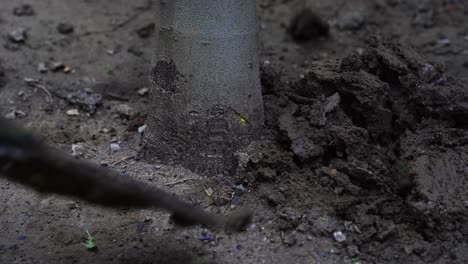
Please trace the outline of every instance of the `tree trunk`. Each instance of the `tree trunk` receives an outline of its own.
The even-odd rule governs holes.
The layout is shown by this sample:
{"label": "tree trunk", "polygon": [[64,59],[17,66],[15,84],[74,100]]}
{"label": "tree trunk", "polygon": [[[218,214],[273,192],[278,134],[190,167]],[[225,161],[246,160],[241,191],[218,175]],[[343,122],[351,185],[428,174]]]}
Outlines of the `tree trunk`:
{"label": "tree trunk", "polygon": [[145,139],[145,156],[148,161],[176,165],[180,165],[198,172],[211,174],[229,172],[236,167],[236,161],[233,155],[236,150],[249,144],[254,136],[263,125],[263,106],[260,86],[257,47],[257,21],[255,0],[160,0],[158,4],[156,14],[156,37],[154,49],[154,58],[150,75],[151,86],[150,93],[151,102],[148,119],[148,128]]}

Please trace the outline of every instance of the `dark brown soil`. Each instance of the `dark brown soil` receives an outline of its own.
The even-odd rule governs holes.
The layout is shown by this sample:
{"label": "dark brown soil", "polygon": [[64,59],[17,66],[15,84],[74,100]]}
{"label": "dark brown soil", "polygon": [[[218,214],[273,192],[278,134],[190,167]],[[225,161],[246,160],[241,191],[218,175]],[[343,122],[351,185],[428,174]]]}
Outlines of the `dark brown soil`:
{"label": "dark brown soil", "polygon": [[[467,87],[468,37],[468,10],[462,1],[383,0],[379,1],[346,0],[285,1],[259,0],[262,78],[267,130],[263,139],[236,154],[240,164],[236,175],[229,178],[213,175],[205,177],[177,167],[147,164],[139,158],[143,128],[148,100],[142,88],[147,87],[151,49],[152,1],[76,1],[47,0],[30,2],[4,1],[0,8],[0,28],[3,33],[0,49],[0,113],[40,132],[48,143],[81,158],[90,160],[182,196],[186,200],[223,215],[244,204],[255,210],[254,223],[242,234],[231,234],[201,227],[181,229],[170,225],[167,213],[149,210],[106,209],[63,197],[41,195],[5,180],[0,180],[0,263],[464,263],[468,262],[468,91]],[[94,236],[98,251],[87,251],[82,244],[87,238],[86,229]],[[324,24],[329,23],[328,31],[307,31],[308,26]]]}

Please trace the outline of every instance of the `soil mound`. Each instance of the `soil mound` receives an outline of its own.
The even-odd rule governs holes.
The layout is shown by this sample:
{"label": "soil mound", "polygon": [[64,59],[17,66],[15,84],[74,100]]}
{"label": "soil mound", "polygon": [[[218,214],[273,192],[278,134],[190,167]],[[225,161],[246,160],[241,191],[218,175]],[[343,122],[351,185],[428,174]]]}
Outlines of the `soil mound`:
{"label": "soil mound", "polygon": [[[264,86],[268,125],[281,143],[282,150],[265,150],[263,154],[250,159],[241,180],[254,184],[265,179],[276,181],[279,186],[295,186],[295,188],[280,187],[278,194],[264,195],[267,202],[278,207],[279,215],[283,207],[291,207],[310,215],[311,202],[301,196],[302,188],[313,188],[314,184],[321,185],[319,192],[311,195],[331,206],[331,217],[355,226],[345,243],[348,247],[357,248],[370,260],[392,260],[404,250],[408,254],[403,258],[410,258],[413,252],[425,261],[437,260],[446,253],[454,253],[447,258],[456,257],[454,241],[461,240],[468,235],[465,224],[468,219],[468,134],[466,122],[468,115],[468,91],[462,84],[448,78],[441,67],[429,61],[413,49],[396,43],[385,43],[372,37],[369,48],[361,53],[340,60],[321,62],[313,66],[305,77],[290,83],[282,83],[279,76],[267,68],[263,69],[264,78],[270,81]],[[323,231],[320,219],[327,216],[311,216],[307,220],[314,231]],[[300,220],[296,225],[289,225],[286,229],[294,229],[301,226]],[[334,229],[325,229],[325,233],[329,233]]]}

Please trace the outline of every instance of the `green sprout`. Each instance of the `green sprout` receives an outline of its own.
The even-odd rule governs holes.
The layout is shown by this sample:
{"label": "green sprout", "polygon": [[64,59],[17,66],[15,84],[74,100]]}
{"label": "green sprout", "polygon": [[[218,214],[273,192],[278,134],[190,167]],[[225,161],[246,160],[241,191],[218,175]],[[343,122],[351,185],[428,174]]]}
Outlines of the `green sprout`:
{"label": "green sprout", "polygon": [[113,73],[114,67],[110,64],[106,64],[105,67],[107,74],[111,75]]}
{"label": "green sprout", "polygon": [[87,229],[86,232],[88,237],[86,241],[86,243],[82,243],[87,249],[88,250],[92,250],[96,249],[96,246],[94,242],[94,238],[91,235]]}
{"label": "green sprout", "polygon": [[358,257],[355,257],[351,259],[351,263],[354,264],[360,264],[361,262]]}
{"label": "green sprout", "polygon": [[239,116],[239,120],[241,125],[244,126],[247,124],[247,121],[245,117],[243,117],[240,113]]}

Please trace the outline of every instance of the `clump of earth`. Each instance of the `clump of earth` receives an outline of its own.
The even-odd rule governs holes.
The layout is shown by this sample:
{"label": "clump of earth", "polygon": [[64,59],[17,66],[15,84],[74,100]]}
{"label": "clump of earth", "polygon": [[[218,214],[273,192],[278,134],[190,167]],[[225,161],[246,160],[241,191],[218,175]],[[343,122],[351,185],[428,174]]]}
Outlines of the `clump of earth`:
{"label": "clump of earth", "polygon": [[[315,63],[305,76],[289,83],[269,82],[265,92],[266,110],[269,128],[275,136],[274,151],[270,145],[260,146],[261,154],[253,152],[251,158],[245,161],[243,170],[238,180],[248,186],[259,188],[266,182],[273,183],[278,191],[264,197],[269,204],[281,211],[277,213],[282,217],[284,208],[293,208],[308,217],[297,219],[286,213],[285,222],[280,221],[276,227],[280,230],[298,230],[303,228],[314,233],[331,233],[334,229],[321,224],[323,217],[331,217],[346,224],[348,237],[342,246],[352,255],[366,256],[367,261],[391,261],[400,250],[420,256],[422,260],[430,262],[442,259],[453,262],[466,244],[468,212],[468,134],[466,121],[468,117],[468,92],[463,84],[448,77],[441,68],[411,48],[397,43],[384,42],[370,37],[368,48],[359,55],[352,55],[342,59]],[[315,215],[310,209],[316,201],[302,200],[303,196],[315,196],[308,193],[312,186],[320,186],[320,193],[327,193],[331,209],[330,215]],[[278,74],[263,68],[263,78],[280,80]],[[401,263],[411,263],[411,255],[398,258]]]}

